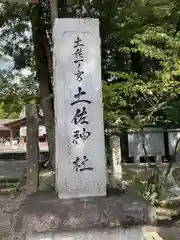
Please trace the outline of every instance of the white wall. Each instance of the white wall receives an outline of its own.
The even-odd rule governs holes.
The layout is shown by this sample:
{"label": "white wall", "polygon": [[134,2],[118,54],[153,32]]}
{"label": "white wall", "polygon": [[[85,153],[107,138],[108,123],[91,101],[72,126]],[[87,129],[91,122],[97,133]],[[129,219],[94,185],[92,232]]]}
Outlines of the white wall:
{"label": "white wall", "polygon": [[[173,129],[175,130],[170,130],[168,131],[169,139],[169,154],[172,155],[174,154],[174,150],[176,145],[176,143],[180,137],[180,129]],[[180,153],[177,153],[176,157],[176,161],[180,161]],[[180,148],[180,145],[177,147]]]}
{"label": "white wall", "polygon": [[[144,130],[145,134],[145,145],[147,152],[148,156],[163,156],[165,155],[164,142],[164,138],[162,129],[156,129],[148,128]],[[130,157],[134,157],[137,161],[140,157],[144,157],[145,155],[144,151],[142,147],[142,138],[138,132],[129,132],[128,135],[128,139],[129,155]]]}
{"label": "white wall", "polygon": [[[39,136],[44,136],[42,135],[46,134],[46,130],[45,126],[41,125],[39,127]],[[27,127],[25,126],[21,127],[20,128],[20,136],[21,136],[25,137],[26,135],[26,131]]]}

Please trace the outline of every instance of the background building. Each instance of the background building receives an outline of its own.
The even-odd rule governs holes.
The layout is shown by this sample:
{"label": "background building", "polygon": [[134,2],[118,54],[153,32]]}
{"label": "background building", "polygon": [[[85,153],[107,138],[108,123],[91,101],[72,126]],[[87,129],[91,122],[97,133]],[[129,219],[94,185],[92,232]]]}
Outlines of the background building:
{"label": "background building", "polygon": [[[0,119],[0,141],[2,144],[11,145],[15,145],[24,146],[26,143],[26,129],[27,131],[26,120],[25,111],[23,110],[20,115],[20,118],[18,119]],[[46,129],[44,125],[44,119],[42,115],[43,114],[39,114],[39,140],[40,144],[48,145],[47,144],[47,138]]]}

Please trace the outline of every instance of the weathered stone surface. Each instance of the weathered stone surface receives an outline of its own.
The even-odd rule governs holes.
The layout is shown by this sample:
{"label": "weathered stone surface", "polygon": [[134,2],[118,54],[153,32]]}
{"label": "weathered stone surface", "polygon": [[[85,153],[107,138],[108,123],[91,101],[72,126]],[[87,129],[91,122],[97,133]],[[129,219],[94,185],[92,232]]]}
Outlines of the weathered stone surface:
{"label": "weathered stone surface", "polygon": [[69,198],[89,197],[100,196],[106,196],[106,186],[107,182],[106,175],[106,163],[105,152],[104,135],[103,112],[102,97],[100,45],[99,26],[99,20],[91,18],[75,19],[77,18],[60,18],[55,21],[53,30],[54,50],[54,87],[55,125],[56,155],[56,188],[60,199]]}
{"label": "weathered stone surface", "polygon": [[62,240],[66,239],[71,240],[110,240],[131,240],[129,239],[138,240],[144,240],[144,238],[142,232],[141,227],[136,227],[134,228],[125,229],[123,228],[106,228],[96,229],[92,229],[85,231],[78,231],[74,230],[72,231],[60,232],[48,234],[37,234],[29,235],[26,240]]}
{"label": "weathered stone surface", "polygon": [[[91,229],[88,231],[73,231],[61,232],[53,233],[41,234],[37,234],[27,235],[26,240],[62,240],[66,239],[71,240],[100,240],[133,240],[161,240],[165,239],[160,236],[156,231],[145,231],[144,232],[143,227],[134,227],[130,228],[107,228],[95,229]],[[169,240],[169,238],[166,239]],[[175,240],[177,239],[172,239]]]}
{"label": "weathered stone surface", "polygon": [[121,150],[120,141],[120,137],[114,135],[110,137],[110,141],[111,157],[112,175],[111,177],[112,185],[115,188],[121,187],[122,185],[122,173],[121,156]]}
{"label": "weathered stone surface", "polygon": [[16,231],[21,231],[22,229],[26,232],[36,232],[41,233],[45,232],[62,231],[77,229],[82,230],[93,228],[112,227],[128,227],[137,225],[152,224],[156,222],[156,216],[155,209],[149,206],[147,203],[140,200],[133,194],[128,192],[117,195],[106,197],[98,197],[74,199],[63,200],[58,198],[55,193],[48,192],[39,193],[30,195],[21,205],[18,218],[16,225]]}

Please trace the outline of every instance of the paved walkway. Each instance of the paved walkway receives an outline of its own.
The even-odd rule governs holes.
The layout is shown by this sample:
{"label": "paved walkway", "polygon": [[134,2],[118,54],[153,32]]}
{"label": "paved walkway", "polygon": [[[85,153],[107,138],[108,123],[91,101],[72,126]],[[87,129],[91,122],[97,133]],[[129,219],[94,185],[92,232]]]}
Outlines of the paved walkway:
{"label": "paved walkway", "polygon": [[[0,153],[13,153],[26,152],[26,147],[4,147],[0,146]],[[48,146],[40,146],[40,151],[44,151],[48,152],[49,150],[48,151]]]}
{"label": "paved walkway", "polygon": [[27,161],[14,161],[8,162],[4,161],[0,161],[0,179],[19,179],[21,176],[27,164]]}

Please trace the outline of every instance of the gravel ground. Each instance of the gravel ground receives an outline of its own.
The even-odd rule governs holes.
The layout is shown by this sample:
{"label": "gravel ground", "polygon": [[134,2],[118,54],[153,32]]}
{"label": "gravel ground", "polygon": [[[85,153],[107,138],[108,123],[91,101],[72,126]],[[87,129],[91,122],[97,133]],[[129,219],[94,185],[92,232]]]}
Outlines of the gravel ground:
{"label": "gravel ground", "polygon": [[3,239],[8,239],[8,237],[11,232],[11,223],[10,225],[11,219],[11,212],[10,212],[6,209],[6,205],[11,203],[12,201],[8,195],[0,195],[0,240]]}
{"label": "gravel ground", "polygon": [[[20,236],[15,236],[14,233],[14,227],[16,222],[16,218],[17,218],[16,214],[18,214],[17,210],[19,207],[21,203],[25,198],[26,197],[26,193],[24,192],[15,198],[13,198],[7,195],[0,195],[0,240],[15,240],[21,239]],[[15,214],[14,215],[15,210],[17,213]]]}

